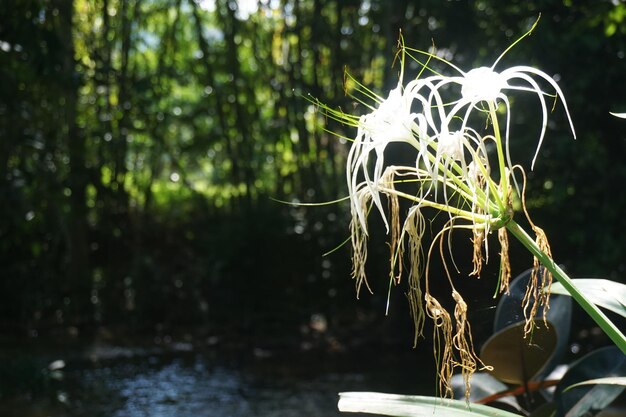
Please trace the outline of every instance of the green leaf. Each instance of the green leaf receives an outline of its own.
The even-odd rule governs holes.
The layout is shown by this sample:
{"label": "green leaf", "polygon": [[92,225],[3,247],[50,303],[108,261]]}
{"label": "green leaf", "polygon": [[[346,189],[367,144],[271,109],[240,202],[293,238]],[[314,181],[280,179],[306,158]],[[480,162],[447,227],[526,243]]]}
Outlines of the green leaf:
{"label": "green leaf", "polygon": [[[549,309],[545,310],[540,305],[534,317],[538,324],[542,324],[544,313],[549,322],[554,326],[557,342],[554,353],[549,359],[548,363],[536,374],[530,375],[526,372],[526,379],[540,380],[553,371],[558,364],[563,362],[562,358],[569,348],[572,309],[572,297],[556,295],[551,297]],[[525,321],[524,300],[532,273],[532,268],[520,274],[511,281],[508,293],[503,295],[498,303],[495,316],[493,333],[495,334],[512,325]],[[529,340],[523,340],[520,344],[528,344]]]}
{"label": "green leaf", "polygon": [[[498,394],[509,390],[509,387],[490,374],[485,372],[477,372],[472,375],[470,390],[470,396],[469,400],[476,403],[486,404],[492,401],[484,401],[484,399],[493,397]],[[465,399],[465,380],[462,374],[454,374],[451,379],[454,398]],[[516,399],[513,395],[498,397],[495,401],[506,404],[513,409],[520,411],[522,410]]]}
{"label": "green leaf", "polygon": [[553,402],[549,402],[549,403],[542,404],[542,405],[532,411],[529,417],[555,417],[556,407],[556,406]]}
{"label": "green leaf", "polygon": [[574,362],[566,372],[556,388],[554,398],[557,405],[557,416],[578,417],[588,415],[587,413],[604,409],[616,399],[625,388],[620,385],[590,385],[586,384],[574,389],[567,389],[573,385],[596,379],[619,377],[626,375],[626,356],[616,346],[608,346],[591,352]]}
{"label": "green leaf", "polygon": [[525,322],[520,322],[506,327],[490,337],[483,345],[480,356],[484,363],[493,367],[491,374],[505,383],[520,385],[528,382],[544,368],[554,354],[557,344],[557,336],[555,328],[550,321],[545,324],[541,321],[531,335],[525,335],[524,328]]}
{"label": "green leaf", "polygon": [[382,415],[386,416],[403,417],[443,416],[450,417],[519,417],[519,415],[483,405],[475,404],[468,404],[467,402],[436,397],[401,395],[367,392],[348,392],[339,394],[340,398],[338,406],[340,412],[357,412]]}
{"label": "green leaf", "polygon": [[605,378],[600,378],[584,381],[571,385],[563,390],[564,392],[576,387],[586,385],[618,385],[626,387],[626,377],[607,377]]}
{"label": "green leaf", "polygon": [[[617,282],[604,279],[588,279],[572,279],[574,285],[592,302],[597,305],[612,311],[626,318],[626,285]],[[560,283],[554,283],[551,288],[551,293],[566,295],[570,295]]]}

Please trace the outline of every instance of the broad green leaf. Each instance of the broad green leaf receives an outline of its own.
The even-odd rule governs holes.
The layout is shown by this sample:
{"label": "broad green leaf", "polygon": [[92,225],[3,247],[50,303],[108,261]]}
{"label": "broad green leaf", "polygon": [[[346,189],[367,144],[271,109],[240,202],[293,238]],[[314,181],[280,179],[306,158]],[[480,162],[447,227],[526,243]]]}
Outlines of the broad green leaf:
{"label": "broad green leaf", "polygon": [[[590,301],[599,306],[603,307],[620,315],[626,318],[626,285],[617,282],[604,279],[590,279],[585,278],[581,279],[572,279],[575,285]],[[551,289],[551,293],[565,295],[570,295],[560,283],[554,283]]]}
{"label": "broad green leaf", "polygon": [[563,390],[564,392],[568,391],[573,388],[585,385],[618,385],[626,387],[626,377],[608,377],[604,378],[600,378],[584,381],[571,385]]}
{"label": "broad green leaf", "polygon": [[[549,309],[546,310],[547,319],[554,327],[556,331],[557,341],[556,349],[550,360],[542,370],[536,375],[531,375],[534,379],[538,380],[546,377],[558,364],[562,362],[562,358],[569,347],[568,342],[570,338],[572,307],[572,299],[568,296],[557,296],[550,297]],[[532,272],[531,268],[520,274],[511,281],[508,294],[504,294],[501,298],[497,306],[494,324],[494,334],[514,324],[525,321],[523,302]],[[543,320],[544,308],[540,306],[537,311],[535,318],[540,324]]]}
{"label": "broad green leaf", "polygon": [[428,416],[463,417],[519,417],[519,415],[483,405],[475,404],[469,404],[465,401],[446,399],[436,397],[401,395],[367,392],[348,392],[339,394],[340,398],[338,406],[340,412],[356,412],[398,417],[424,417]]}
{"label": "broad green leaf", "polygon": [[[506,404],[513,409],[521,411],[521,407],[513,395],[505,396],[499,396],[491,401],[485,401],[483,400],[495,397],[500,393],[507,392],[510,388],[499,380],[487,372],[475,372],[472,376],[470,388],[470,396],[469,400],[475,403],[486,404],[490,402],[495,401]],[[463,375],[459,374],[454,374],[451,379],[451,384],[453,391],[454,398],[465,399],[465,381]]]}
{"label": "broad green leaf", "polygon": [[557,335],[554,326],[548,321],[545,326],[543,321],[539,321],[539,327],[534,330],[532,334],[524,337],[524,322],[517,323],[501,330],[488,339],[482,347],[480,357],[484,363],[493,367],[491,374],[500,380],[507,383],[521,385],[529,381],[543,369],[549,361],[554,353],[557,345]]}
{"label": "broad green leaf", "polygon": [[527,417],[555,417],[556,407],[557,406],[553,403],[551,402],[543,404],[536,409],[532,411],[530,415]]}
{"label": "broad green leaf", "polygon": [[609,346],[591,352],[573,363],[561,380],[556,389],[554,398],[557,405],[557,416],[577,417],[584,416],[591,412],[604,409],[615,400],[624,389],[622,385],[591,385],[585,384],[573,389],[567,389],[573,385],[595,379],[611,378],[616,376],[620,377],[626,375],[626,356],[616,346]]}

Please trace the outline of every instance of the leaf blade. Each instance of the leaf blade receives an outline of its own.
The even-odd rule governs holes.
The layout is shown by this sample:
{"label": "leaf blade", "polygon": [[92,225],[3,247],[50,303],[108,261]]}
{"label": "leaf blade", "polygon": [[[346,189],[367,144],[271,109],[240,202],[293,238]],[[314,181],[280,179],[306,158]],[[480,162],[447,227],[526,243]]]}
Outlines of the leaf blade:
{"label": "leaf blade", "polygon": [[577,387],[587,385],[617,385],[626,387],[626,377],[608,377],[604,378],[598,378],[580,382],[575,384],[571,385],[564,389],[564,393],[565,392]]}
{"label": "leaf blade", "polygon": [[375,414],[396,417],[417,417],[439,415],[444,415],[448,417],[519,417],[518,415],[491,407],[477,404],[469,404],[463,401],[434,397],[390,394],[371,392],[345,392],[340,394],[338,406],[340,412],[355,412]]}
{"label": "leaf blade", "polygon": [[[604,279],[578,278],[572,280],[575,286],[587,296],[594,304],[607,309],[626,318],[626,285],[617,282]],[[560,283],[554,283],[550,291],[552,294],[570,295]]]}

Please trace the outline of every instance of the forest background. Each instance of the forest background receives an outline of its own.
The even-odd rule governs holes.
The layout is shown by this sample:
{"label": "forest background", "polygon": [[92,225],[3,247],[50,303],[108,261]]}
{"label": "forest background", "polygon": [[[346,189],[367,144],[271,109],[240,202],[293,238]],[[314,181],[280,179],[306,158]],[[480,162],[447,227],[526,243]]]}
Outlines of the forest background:
{"label": "forest background", "polygon": [[[573,141],[562,111],[553,112],[538,162],[528,178],[529,210],[550,238],[555,259],[576,277],[603,277],[621,281],[625,272],[626,142],[625,123],[608,112],[626,112],[626,4],[622,1],[468,1],[282,0],[278,1],[178,0],[3,0],[0,12],[0,334],[8,338],[30,338],[43,335],[92,336],[105,329],[114,334],[197,333],[250,340],[305,337],[303,328],[335,333],[334,343],[347,343],[340,332],[383,321],[387,290],[387,252],[382,231],[372,237],[369,268],[375,295],[355,300],[347,246],[323,257],[348,237],[349,209],[345,202],[326,206],[296,206],[275,201],[322,202],[345,197],[344,166],[349,143],[326,132],[355,133],[328,122],[307,99],[309,94],[331,106],[357,112],[365,111],[344,93],[344,69],[381,95],[397,82],[398,69],[392,66],[400,29],[408,46],[425,49],[435,45],[437,53],[464,69],[490,64],[542,14],[534,33],[506,54],[499,66],[533,65],[554,77],[564,90],[579,139]],[[512,152],[517,161],[529,167],[539,130],[536,97],[516,97],[512,123]],[[476,294],[469,301],[489,306],[497,274],[496,264],[466,286]],[[409,317],[402,288],[393,293],[392,316]],[[532,261],[520,248],[513,248],[513,275],[529,267]],[[413,337],[408,323],[401,342],[410,345]]]}

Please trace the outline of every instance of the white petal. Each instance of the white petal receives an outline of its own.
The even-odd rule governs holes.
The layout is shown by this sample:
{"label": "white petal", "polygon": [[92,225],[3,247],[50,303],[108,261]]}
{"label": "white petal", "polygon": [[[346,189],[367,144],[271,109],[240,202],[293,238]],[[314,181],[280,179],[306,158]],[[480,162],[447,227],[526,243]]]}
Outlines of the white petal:
{"label": "white petal", "polygon": [[463,79],[461,92],[463,99],[474,102],[485,101],[495,101],[498,97],[502,89],[506,87],[506,79],[498,73],[487,67],[481,67],[470,70]]}

